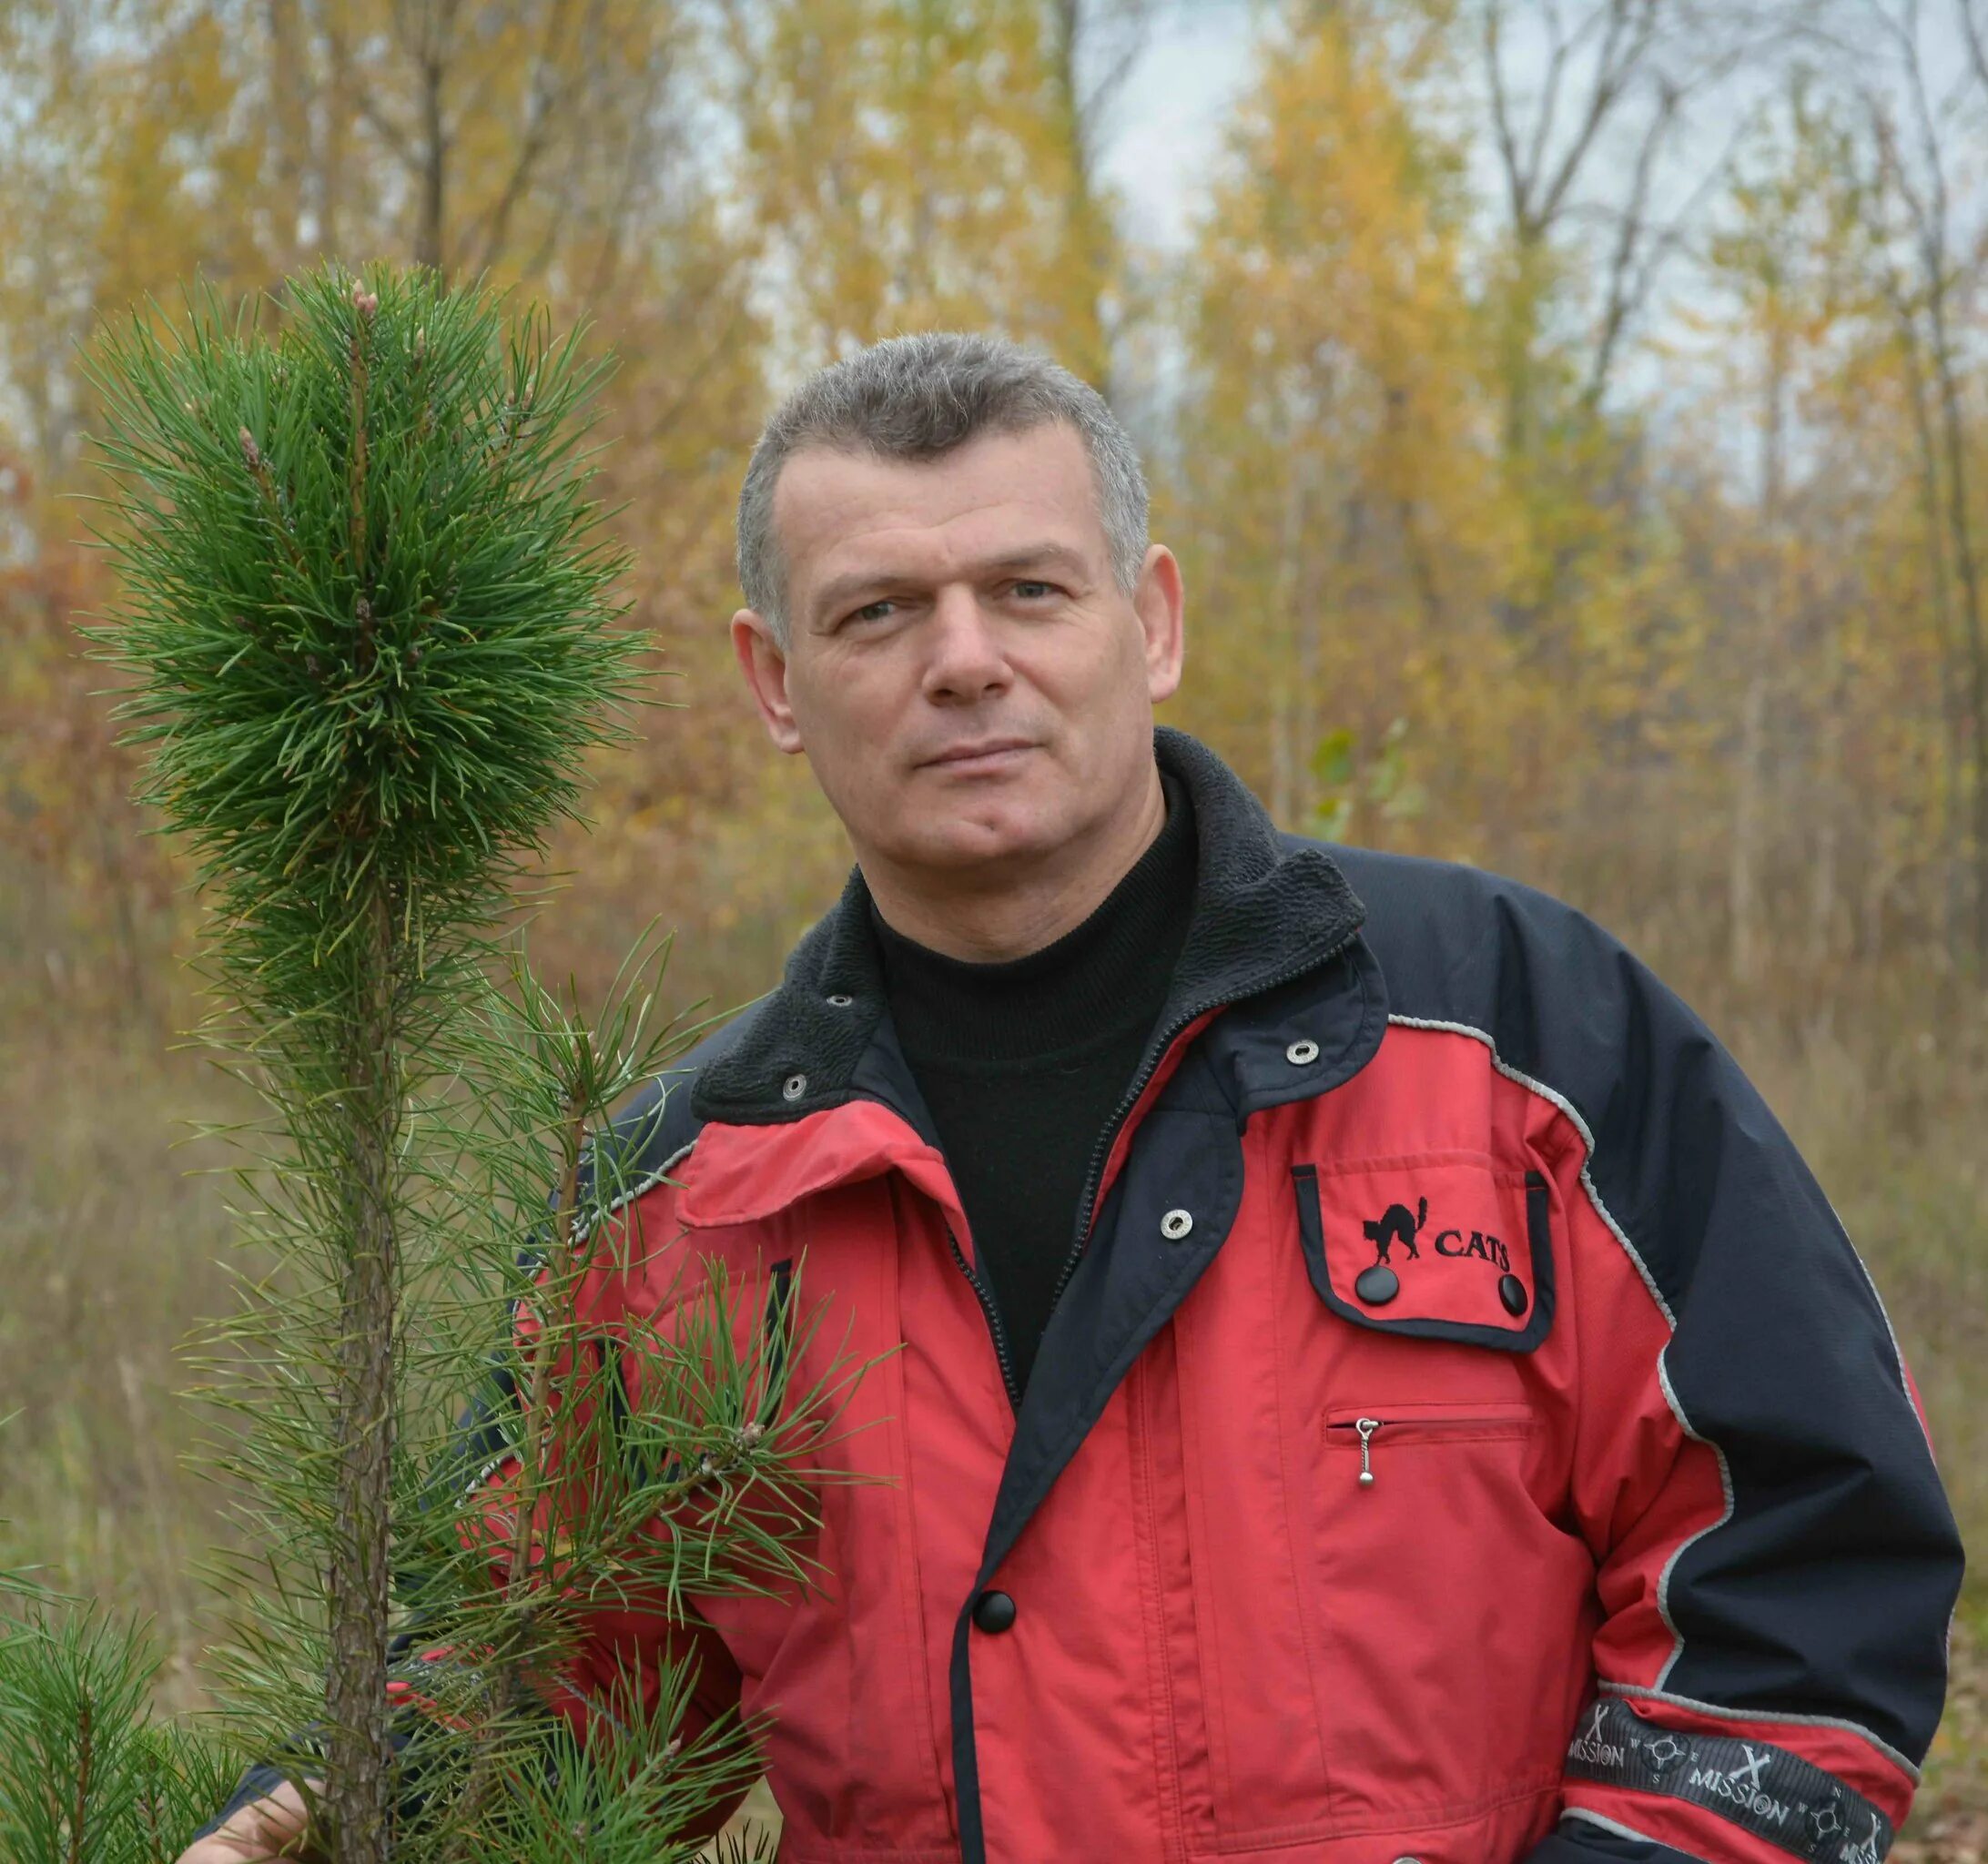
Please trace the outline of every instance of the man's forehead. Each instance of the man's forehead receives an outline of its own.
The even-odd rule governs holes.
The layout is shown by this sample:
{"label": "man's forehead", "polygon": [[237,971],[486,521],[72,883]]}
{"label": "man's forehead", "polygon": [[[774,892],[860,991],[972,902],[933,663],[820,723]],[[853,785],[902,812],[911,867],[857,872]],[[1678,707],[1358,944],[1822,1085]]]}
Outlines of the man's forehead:
{"label": "man's forehead", "polygon": [[1086,448],[1075,430],[1063,423],[1046,423],[1020,433],[980,435],[947,453],[926,460],[907,460],[818,444],[797,451],[783,466],[775,491],[774,518],[789,575],[850,568],[877,547],[944,552],[999,545],[1019,528],[1085,552],[1104,546]]}

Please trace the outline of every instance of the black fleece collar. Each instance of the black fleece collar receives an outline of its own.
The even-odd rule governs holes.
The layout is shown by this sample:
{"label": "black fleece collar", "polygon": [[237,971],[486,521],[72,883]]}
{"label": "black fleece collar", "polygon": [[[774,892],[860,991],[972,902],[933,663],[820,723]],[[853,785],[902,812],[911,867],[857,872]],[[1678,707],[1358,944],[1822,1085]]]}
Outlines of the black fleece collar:
{"label": "black fleece collar", "polygon": [[[1178,729],[1159,727],[1153,742],[1157,762],[1185,785],[1192,802],[1198,848],[1198,870],[1192,917],[1159,1027],[1163,1031],[1210,1008],[1239,1003],[1301,976],[1341,950],[1361,924],[1365,911],[1335,863],[1320,847],[1283,839],[1253,795],[1212,751]],[[693,1088],[693,1109],[699,1120],[762,1125],[791,1119],[845,1101],[857,1092],[857,1073],[886,1019],[884,979],[860,867],[853,868],[838,904],[802,938],[788,959],[783,983],[754,1015],[735,1043],[701,1071]]]}

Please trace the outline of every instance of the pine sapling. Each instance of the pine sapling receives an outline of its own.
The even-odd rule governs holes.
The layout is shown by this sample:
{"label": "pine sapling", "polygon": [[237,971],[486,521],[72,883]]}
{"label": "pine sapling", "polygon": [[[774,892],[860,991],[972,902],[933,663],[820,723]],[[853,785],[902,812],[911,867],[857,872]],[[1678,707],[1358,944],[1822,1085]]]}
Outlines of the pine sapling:
{"label": "pine sapling", "polygon": [[[751,1774],[751,1731],[732,1723],[686,1748],[677,1733],[689,1683],[671,1667],[583,1754],[543,1697],[593,1611],[612,1599],[808,1584],[813,1500],[851,1368],[827,1353],[806,1382],[795,1373],[811,1325],[791,1302],[760,1328],[716,1276],[703,1276],[665,1339],[632,1322],[625,1348],[647,1372],[632,1416],[582,1324],[578,1292],[641,1147],[608,1112],[681,1046],[681,1028],[652,1021],[654,993],[621,986],[597,1024],[542,989],[503,930],[553,826],[575,809],[586,753],[624,734],[642,663],[613,592],[627,561],[589,497],[591,400],[606,370],[534,312],[507,329],[498,300],[431,274],[327,267],[291,282],[277,337],[198,293],[181,329],[151,314],[107,334],[91,370],[105,408],[106,542],[120,573],[119,606],[91,639],[131,680],[119,711],[150,757],[142,795],[192,849],[213,911],[204,967],[217,1005],[201,1033],[266,1101],[260,1157],[238,1171],[245,1223],[265,1254],[228,1327],[240,1422],[232,1457],[259,1596],[237,1653],[236,1685],[270,1728],[310,1711],[300,1678],[316,1668],[319,1722],[288,1750],[320,1848],[337,1862],[569,1856],[575,1804],[585,1802],[590,1859],[690,1857],[695,1820]],[[511,1491],[496,1506],[436,1420],[492,1370],[491,1342],[515,1312],[527,1337],[496,1353]],[[439,1711],[411,1730],[389,1665],[414,1625],[455,1655],[428,1683]]]}

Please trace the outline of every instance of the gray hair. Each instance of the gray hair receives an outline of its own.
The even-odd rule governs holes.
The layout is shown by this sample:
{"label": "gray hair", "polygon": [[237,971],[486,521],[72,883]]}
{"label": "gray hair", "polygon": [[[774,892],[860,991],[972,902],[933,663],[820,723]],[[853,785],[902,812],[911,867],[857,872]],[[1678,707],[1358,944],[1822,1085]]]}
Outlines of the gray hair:
{"label": "gray hair", "polygon": [[741,491],[737,516],[737,569],[747,605],[766,619],[784,647],[788,637],[785,571],[773,522],[774,496],[780,470],[791,455],[811,445],[864,452],[884,459],[923,461],[940,457],[983,433],[1016,434],[1060,420],[1073,427],[1086,446],[1115,580],[1127,594],[1134,588],[1148,546],[1148,493],[1137,450],[1104,400],[1093,388],[1047,357],[1004,338],[958,332],[932,332],[888,338],[816,372],[798,386],[774,412],[755,447]]}

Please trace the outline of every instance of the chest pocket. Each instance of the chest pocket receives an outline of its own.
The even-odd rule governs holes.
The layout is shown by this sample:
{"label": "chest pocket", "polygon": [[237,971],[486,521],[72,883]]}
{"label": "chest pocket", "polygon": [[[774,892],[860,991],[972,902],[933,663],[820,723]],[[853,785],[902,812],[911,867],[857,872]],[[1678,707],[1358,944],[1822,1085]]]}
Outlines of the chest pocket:
{"label": "chest pocket", "polygon": [[1332,1680],[1321,1709],[1339,1814],[1349,1826],[1416,1834],[1413,1850],[1434,1864],[1483,1853],[1476,1819],[1547,1804],[1556,1789],[1560,1758],[1550,1735],[1585,1677],[1594,1568],[1585,1545],[1555,1525],[1551,1434],[1531,1356],[1550,1336],[1556,1308],[1551,1187],[1544,1172],[1461,1150],[1293,1165],[1290,1182],[1306,1275],[1323,1307],[1363,1333],[1341,1336],[1321,1404],[1307,1411],[1308,1450],[1297,1507],[1307,1541],[1308,1628],[1319,1673]]}
{"label": "chest pocket", "polygon": [[1301,1162],[1291,1169],[1300,1236],[1313,1288],[1334,1313],[1358,1325],[1398,1335],[1445,1340],[1511,1352],[1531,1352],[1548,1335],[1555,1312],[1555,1285],[1547,1180],[1538,1170],[1514,1170],[1476,1152],[1442,1151],[1334,1166]]}

